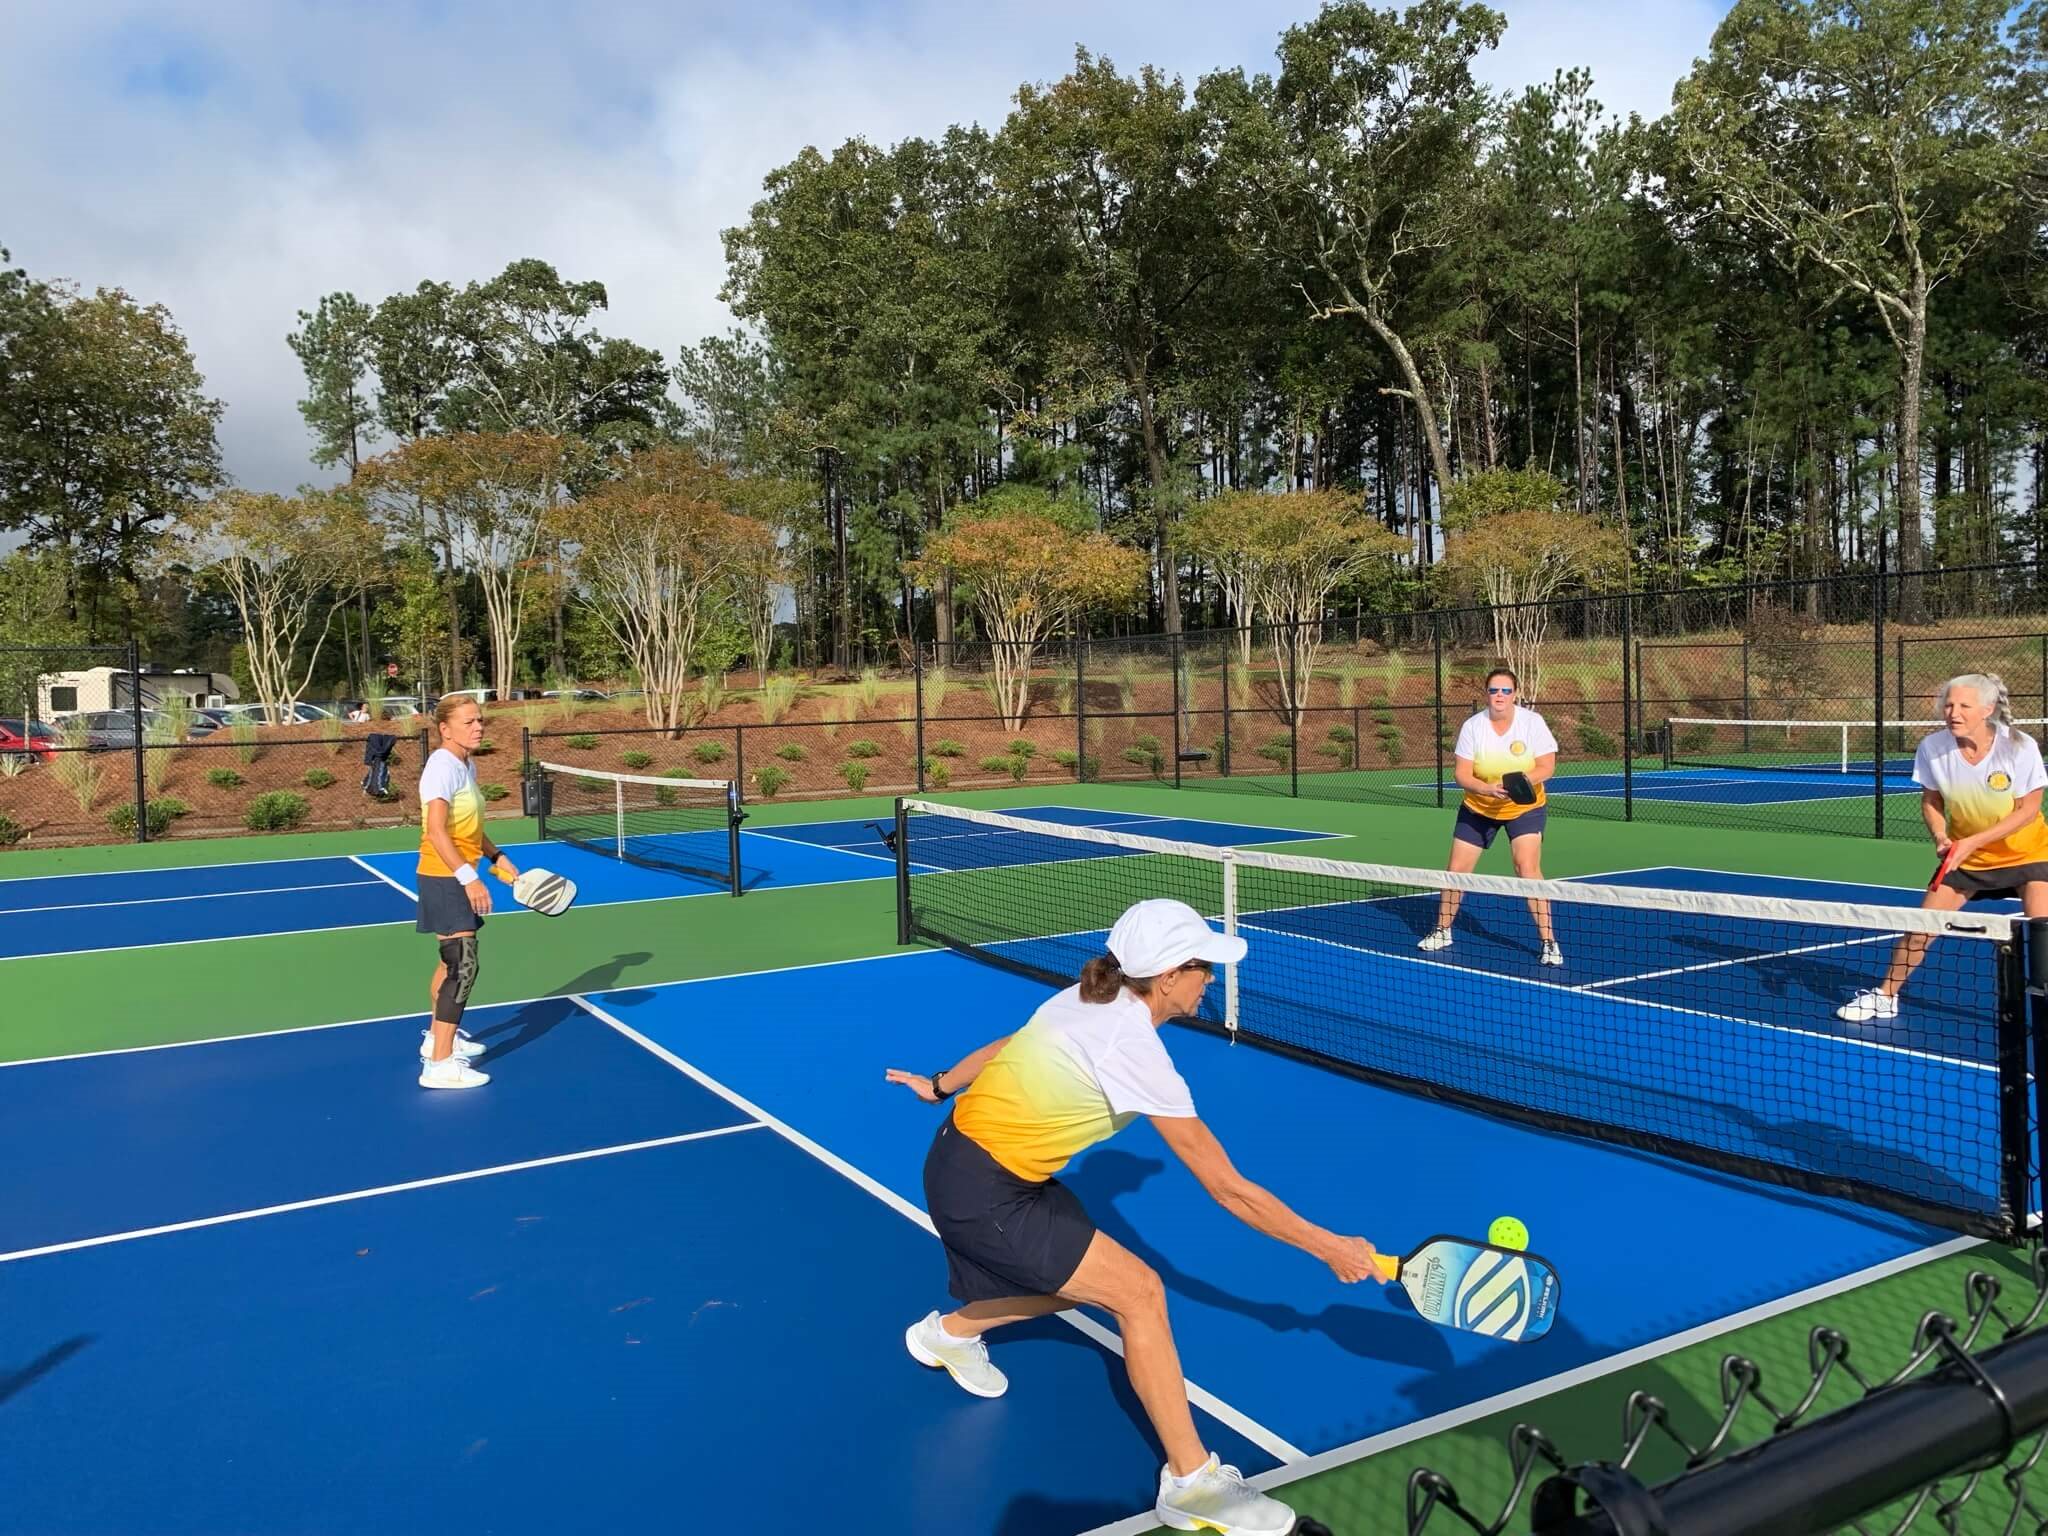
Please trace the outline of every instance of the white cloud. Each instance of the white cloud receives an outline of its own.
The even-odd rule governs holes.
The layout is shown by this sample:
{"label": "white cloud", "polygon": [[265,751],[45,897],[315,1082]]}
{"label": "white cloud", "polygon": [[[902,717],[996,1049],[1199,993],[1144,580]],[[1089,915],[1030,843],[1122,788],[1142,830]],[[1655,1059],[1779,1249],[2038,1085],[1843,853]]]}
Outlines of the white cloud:
{"label": "white cloud", "polygon": [[[720,230],[744,220],[765,173],[811,143],[826,149],[857,134],[881,145],[969,120],[998,125],[1018,82],[1062,75],[1079,40],[1129,70],[1149,61],[1190,81],[1216,67],[1270,68],[1277,34],[1313,8],[1264,0],[1135,0],[1123,5],[1003,0],[983,9],[919,0],[824,8],[785,0],[692,12],[646,0],[603,0],[580,9],[525,3],[258,4],[256,0],[49,6],[10,19],[10,46],[0,56],[0,94],[13,108],[0,176],[0,239],[33,274],[117,287],[169,307],[191,340],[211,391],[228,404],[221,435],[230,471],[245,485],[280,490],[317,477],[295,407],[302,380],[284,339],[299,311],[336,288],[373,300],[431,278],[462,282],[489,276],[518,256],[542,256],[572,278],[604,280],[612,303],[603,327],[673,355],[677,346],[730,323],[716,295],[724,271]],[[1510,4],[1507,41],[1482,67],[1491,84],[1514,87],[1587,63],[1610,110],[1660,113],[1675,80],[1704,49],[1715,17],[1700,4],[1533,0]]]}

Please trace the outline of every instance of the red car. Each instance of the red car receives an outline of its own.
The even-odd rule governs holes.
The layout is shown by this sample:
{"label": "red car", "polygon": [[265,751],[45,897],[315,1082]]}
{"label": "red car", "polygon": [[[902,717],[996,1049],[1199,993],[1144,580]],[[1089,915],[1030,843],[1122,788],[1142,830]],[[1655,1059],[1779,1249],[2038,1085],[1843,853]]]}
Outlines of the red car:
{"label": "red car", "polygon": [[0,755],[15,756],[33,756],[46,763],[54,759],[61,739],[51,727],[39,721],[28,722],[18,718],[0,718]]}

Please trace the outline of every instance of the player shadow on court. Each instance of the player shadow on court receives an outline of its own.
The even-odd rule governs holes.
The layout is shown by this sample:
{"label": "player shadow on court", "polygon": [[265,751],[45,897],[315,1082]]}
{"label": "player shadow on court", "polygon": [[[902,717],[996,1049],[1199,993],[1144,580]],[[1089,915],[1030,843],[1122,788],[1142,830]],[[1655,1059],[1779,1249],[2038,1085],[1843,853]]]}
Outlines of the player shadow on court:
{"label": "player shadow on court", "polygon": [[488,1048],[478,1064],[485,1067],[540,1040],[566,1019],[582,1012],[564,999],[568,997],[615,990],[625,972],[651,960],[651,952],[635,951],[617,954],[555,988],[543,1004],[528,1004],[503,1023],[476,1035]]}
{"label": "player shadow on court", "polygon": [[1426,1370],[1442,1369],[1453,1357],[1444,1333],[1417,1317],[1400,1288],[1387,1286],[1382,1294],[1395,1305],[1332,1304],[1313,1314],[1286,1303],[1242,1298],[1207,1280],[1186,1272],[1138,1233],[1115,1207],[1117,1197],[1135,1192],[1150,1178],[1166,1169],[1163,1161],[1112,1149],[1094,1151],[1061,1178],[1078,1195],[1097,1227],[1153,1268],[1172,1295],[1249,1318],[1277,1332],[1317,1332],[1350,1355]]}
{"label": "player shadow on court", "polygon": [[0,1374],[0,1404],[4,1404],[67,1361],[96,1340],[95,1335],[79,1335],[65,1340],[49,1349],[44,1354],[17,1370]]}

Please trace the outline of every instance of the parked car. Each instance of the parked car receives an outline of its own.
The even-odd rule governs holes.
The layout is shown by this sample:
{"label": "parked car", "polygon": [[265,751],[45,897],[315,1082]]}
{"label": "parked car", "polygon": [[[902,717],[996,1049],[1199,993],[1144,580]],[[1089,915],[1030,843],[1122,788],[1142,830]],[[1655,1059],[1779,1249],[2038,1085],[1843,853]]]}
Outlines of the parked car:
{"label": "parked car", "polygon": [[[90,750],[130,750],[137,744],[135,713],[130,710],[107,710],[78,713],[68,716],[61,722],[60,736],[67,741],[75,738]],[[165,725],[166,717],[158,710],[142,710],[141,724],[144,735]]]}
{"label": "parked car", "polygon": [[571,690],[546,690],[539,696],[546,699],[554,699],[567,696],[577,701],[602,701],[611,696],[601,690],[590,688],[579,687]]}
{"label": "parked car", "polygon": [[40,760],[46,763],[54,759],[62,740],[53,728],[41,721],[27,721],[21,718],[0,718],[0,756]]}

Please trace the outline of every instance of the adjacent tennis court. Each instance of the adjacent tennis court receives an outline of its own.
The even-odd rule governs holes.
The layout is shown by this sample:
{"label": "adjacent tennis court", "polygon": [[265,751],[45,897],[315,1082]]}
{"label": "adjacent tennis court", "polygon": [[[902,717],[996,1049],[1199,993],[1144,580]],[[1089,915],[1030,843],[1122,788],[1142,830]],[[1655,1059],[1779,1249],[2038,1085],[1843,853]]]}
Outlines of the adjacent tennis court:
{"label": "adjacent tennis court", "polygon": [[[1158,1460],[1101,1321],[1080,1313],[1007,1332],[997,1347],[1011,1392],[984,1403],[906,1359],[901,1330],[944,1298],[944,1266],[921,1209],[920,1164],[938,1114],[881,1082],[886,1065],[926,1069],[1018,1024],[1053,983],[1020,973],[1099,942],[1094,908],[1173,875],[1151,842],[1219,852],[1251,951],[1234,985],[1239,1035],[1177,1029],[1170,1045],[1202,1109],[1240,1165],[1317,1219],[1395,1245],[1517,1214],[1565,1280],[1559,1325],[1524,1346],[1431,1328],[1396,1289],[1352,1288],[1224,1215],[1142,1124],[1077,1160],[1066,1176],[1101,1225],[1163,1274],[1204,1438],[1262,1481],[1294,1481],[1970,1244],[1955,1229],[2001,1200],[1996,1126],[1976,1119],[1998,1076],[1987,938],[1940,939],[1913,1007],[1880,1036],[1832,1020],[1836,989],[1880,966],[1888,932],[1715,916],[1719,895],[1901,909],[1913,892],[1663,866],[1582,880],[1585,907],[1554,903],[1566,969],[1540,970],[1525,903],[1469,895],[1452,951],[1417,956],[1436,893],[1343,887],[1264,859],[1320,855],[1329,833],[1081,806],[1029,807],[1029,831],[968,822],[909,828],[910,897],[959,949],[886,944],[898,897],[888,818],[746,825],[744,858],[767,872],[742,898],[683,899],[685,879],[555,844],[536,851],[605,902],[730,933],[831,909],[848,924],[847,959],[472,1008],[493,1083],[478,1094],[422,1094],[411,1084],[420,1014],[332,1022],[210,1041],[198,1021],[156,1046],[0,1066],[0,1160],[35,1173],[0,1187],[0,1429],[18,1466],[8,1518],[30,1530],[628,1529],[707,1497],[757,1530],[1049,1533],[1147,1529]],[[301,948],[361,945],[333,922],[410,922],[401,853],[0,883],[0,910],[31,933],[83,934],[123,902],[226,916],[153,960],[175,987],[196,987],[272,905],[303,900]],[[1663,1118],[1691,1102],[1714,1153],[1568,1135],[1541,1120],[1639,1108]],[[555,922],[519,914],[486,942],[587,946],[577,963],[603,977],[610,918],[590,909]],[[1854,1175],[1944,1222],[1730,1171],[1751,1157],[1829,1180]],[[1341,1050],[1426,1055],[1439,1091],[1420,1094],[1307,1059]],[[1769,1263],[1671,1262],[1677,1232],[1735,1232]],[[1521,1098],[1517,1114],[1479,1112],[1487,1094]],[[1664,909],[1619,907],[1642,892],[1672,893]]]}

